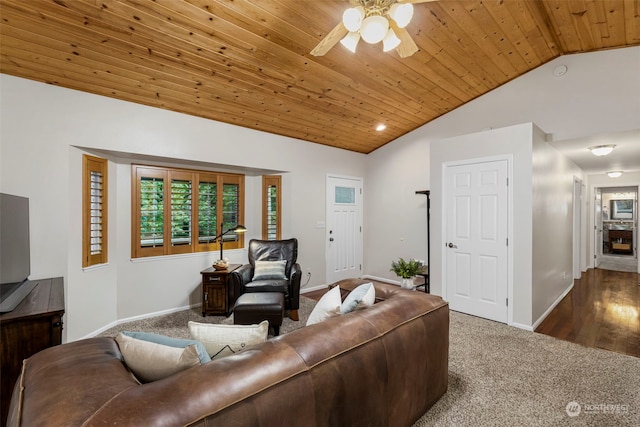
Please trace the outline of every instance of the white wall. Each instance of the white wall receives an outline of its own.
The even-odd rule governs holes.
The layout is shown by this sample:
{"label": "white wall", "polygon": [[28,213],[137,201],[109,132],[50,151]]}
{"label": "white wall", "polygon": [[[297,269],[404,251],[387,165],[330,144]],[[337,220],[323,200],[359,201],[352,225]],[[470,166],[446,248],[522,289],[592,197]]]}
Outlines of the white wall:
{"label": "white wall", "polygon": [[535,127],[531,123],[514,126],[445,139],[431,144],[432,221],[433,219],[432,234],[431,279],[432,293],[441,294],[443,278],[444,244],[442,211],[443,207],[443,165],[448,162],[500,156],[510,156],[512,174],[510,182],[510,190],[513,224],[510,228],[510,250],[513,267],[509,269],[510,296],[512,315],[510,323],[531,326],[531,286],[532,280],[531,265],[533,241],[532,226],[532,140]]}
{"label": "white wall", "polygon": [[[584,179],[581,169],[544,140],[544,135],[538,130],[533,140],[532,172],[533,180],[532,192],[533,198],[533,239],[532,274],[532,321],[534,326],[540,323],[556,303],[566,294],[573,284],[573,225],[574,217],[573,206],[574,178]],[[586,241],[585,228],[582,228],[582,241]]]}
{"label": "white wall", "polygon": [[[401,137],[367,156],[367,165],[365,211],[365,225],[370,232],[365,232],[365,272],[372,276],[392,280],[398,280],[389,270],[390,261],[400,256],[426,259],[426,197],[413,195],[414,190],[433,190],[429,176],[430,144],[441,139],[532,122],[558,140],[591,136],[597,134],[638,129],[637,111],[640,91],[637,72],[640,61],[640,46],[585,54],[563,56],[539,67]],[[568,67],[568,72],[562,77],[555,77],[552,70],[561,63]]]}
{"label": "white wall", "polygon": [[[198,302],[199,272],[210,264],[215,255],[210,253],[135,261],[130,260],[130,157],[143,156],[163,163],[217,169],[222,165],[253,173],[251,168],[287,172],[283,178],[283,238],[296,236],[300,242],[299,261],[304,270],[313,272],[308,287],[325,283],[324,230],[316,228],[316,221],[325,221],[325,180],[327,172],[360,177],[365,175],[365,155],[158,109],[66,89],[1,74],[1,168],[0,175],[1,191],[29,197],[31,205],[31,235],[39,237],[39,242],[32,245],[32,278],[59,276],[65,277],[66,307],[65,330],[68,340],[78,339],[116,320],[179,308]],[[109,150],[110,251],[108,265],[83,271],[81,265],[81,154],[97,150]],[[260,237],[260,178],[248,176],[247,181],[246,215],[247,239]],[[246,262],[245,250],[225,251],[231,261]]]}

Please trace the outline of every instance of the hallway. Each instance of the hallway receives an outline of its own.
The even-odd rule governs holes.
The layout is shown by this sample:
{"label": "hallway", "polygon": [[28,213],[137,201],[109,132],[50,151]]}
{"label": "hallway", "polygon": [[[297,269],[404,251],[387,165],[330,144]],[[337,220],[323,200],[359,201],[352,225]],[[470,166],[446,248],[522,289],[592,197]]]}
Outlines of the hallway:
{"label": "hallway", "polygon": [[574,287],[537,328],[536,332],[590,347],[600,348],[637,357],[640,357],[640,275],[636,273],[623,272],[599,269],[590,269],[583,274],[581,279],[575,280]]}

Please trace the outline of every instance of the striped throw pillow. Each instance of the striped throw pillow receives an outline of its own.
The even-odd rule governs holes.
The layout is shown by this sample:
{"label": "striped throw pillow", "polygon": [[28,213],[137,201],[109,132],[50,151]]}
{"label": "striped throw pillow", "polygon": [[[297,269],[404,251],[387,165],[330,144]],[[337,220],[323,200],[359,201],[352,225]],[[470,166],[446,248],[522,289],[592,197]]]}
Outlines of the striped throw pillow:
{"label": "striped throw pillow", "polygon": [[286,279],[285,274],[286,260],[281,260],[279,261],[255,261],[255,265],[254,274],[253,280],[261,280]]}

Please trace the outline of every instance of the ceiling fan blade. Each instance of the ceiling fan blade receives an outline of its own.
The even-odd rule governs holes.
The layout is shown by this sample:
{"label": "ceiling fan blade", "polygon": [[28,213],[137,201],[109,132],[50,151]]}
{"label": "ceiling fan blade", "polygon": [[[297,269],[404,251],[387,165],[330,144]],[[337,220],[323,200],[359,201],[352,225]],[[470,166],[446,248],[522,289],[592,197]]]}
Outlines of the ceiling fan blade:
{"label": "ceiling fan blade", "polygon": [[390,22],[391,26],[396,35],[400,40],[400,44],[396,47],[396,51],[402,59],[411,56],[419,50],[418,46],[417,46],[408,32],[405,28],[399,28],[391,19]]}
{"label": "ceiling fan blade", "polygon": [[333,30],[331,30],[310,53],[315,56],[323,56],[325,54],[349,32],[341,21]]}

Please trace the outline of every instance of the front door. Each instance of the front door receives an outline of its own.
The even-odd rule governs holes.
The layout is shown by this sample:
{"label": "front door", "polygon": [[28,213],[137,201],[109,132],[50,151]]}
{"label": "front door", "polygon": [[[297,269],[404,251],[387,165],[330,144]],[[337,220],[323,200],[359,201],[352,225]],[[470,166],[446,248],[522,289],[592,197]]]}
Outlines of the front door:
{"label": "front door", "polygon": [[508,159],[491,161],[481,161],[447,166],[445,172],[445,194],[444,199],[445,237],[446,293],[451,309],[504,323],[508,321],[507,299],[508,293],[508,181]]}
{"label": "front door", "polygon": [[360,277],[362,273],[363,242],[362,233],[363,214],[362,203],[362,178],[341,177],[328,175],[327,180],[326,248],[327,269],[326,274],[326,280],[329,285],[343,279]]}

